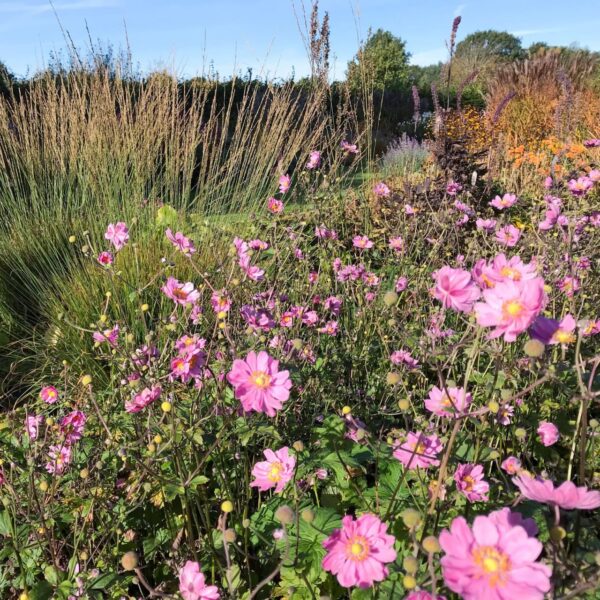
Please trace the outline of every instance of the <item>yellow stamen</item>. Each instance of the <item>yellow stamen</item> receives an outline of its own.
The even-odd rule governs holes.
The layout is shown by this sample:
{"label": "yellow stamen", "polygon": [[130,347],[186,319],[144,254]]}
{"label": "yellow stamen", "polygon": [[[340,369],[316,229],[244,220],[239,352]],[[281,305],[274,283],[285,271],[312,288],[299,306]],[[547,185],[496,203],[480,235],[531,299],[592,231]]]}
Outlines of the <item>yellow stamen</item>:
{"label": "yellow stamen", "polygon": [[250,377],[251,382],[256,386],[262,389],[266,389],[270,386],[272,378],[270,375],[263,371],[254,371]]}

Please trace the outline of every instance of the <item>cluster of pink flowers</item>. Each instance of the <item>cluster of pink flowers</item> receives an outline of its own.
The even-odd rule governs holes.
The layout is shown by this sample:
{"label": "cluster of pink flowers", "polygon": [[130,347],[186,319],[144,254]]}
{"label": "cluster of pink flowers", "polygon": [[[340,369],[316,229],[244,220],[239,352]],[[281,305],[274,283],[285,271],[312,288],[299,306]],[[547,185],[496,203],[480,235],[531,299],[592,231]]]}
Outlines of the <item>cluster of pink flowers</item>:
{"label": "cluster of pink flowers", "polygon": [[306,165],[306,169],[311,170],[318,169],[321,164],[322,157],[321,156],[321,152],[315,150],[310,152],[308,161]]}
{"label": "cluster of pink flowers", "polygon": [[276,493],[282,492],[287,484],[293,478],[296,461],[295,457],[289,453],[289,447],[283,447],[276,451],[267,448],[264,453],[266,460],[255,464],[253,468],[252,473],[255,479],[250,483],[250,487],[257,487],[261,491],[266,491],[273,488]]}
{"label": "cluster of pink flowers", "polygon": [[125,410],[129,413],[137,413],[141,411],[159,398],[162,392],[161,386],[157,385],[149,388],[145,388],[133,396],[133,398],[125,403]]}
{"label": "cluster of pink flowers", "polygon": [[[49,446],[48,453],[48,460],[45,466],[46,471],[54,475],[62,475],[72,461],[73,451],[73,445],[83,436],[83,432],[87,417],[82,411],[76,410],[66,415],[60,420],[58,429],[60,434],[60,440],[56,443]],[[37,437],[40,421],[36,418],[26,421],[28,432],[32,441]]]}
{"label": "cluster of pink flowers", "polygon": [[241,239],[236,237],[233,242],[238,256],[238,264],[248,278],[254,281],[262,281],[264,278],[264,270],[250,263],[249,247],[248,243]]}
{"label": "cluster of pink flowers", "polygon": [[338,235],[336,231],[328,228],[323,225],[315,227],[315,236],[320,239],[333,240],[338,240]]}
{"label": "cluster of pink flowers", "polygon": [[186,383],[193,379],[198,386],[203,375],[203,369],[206,364],[207,356],[204,350],[206,343],[206,339],[186,335],[178,339],[175,346],[178,352],[177,356],[171,360],[171,365],[170,379],[179,381]]}
{"label": "cluster of pink flowers", "polygon": [[247,412],[254,411],[264,413],[271,417],[275,416],[276,412],[281,409],[284,402],[288,400],[292,384],[287,370],[279,371],[279,361],[273,359],[264,351],[257,353],[250,351],[244,360],[238,359],[234,360],[231,371],[227,374],[227,380],[234,388],[235,397],[240,400],[243,408]]}
{"label": "cluster of pink flowers", "polygon": [[498,283],[506,281],[514,281],[518,282],[535,279],[537,276],[537,265],[533,262],[524,264],[520,257],[514,256],[509,259],[502,252],[487,263],[484,258],[477,261],[471,272],[475,280],[482,289],[494,288]]}

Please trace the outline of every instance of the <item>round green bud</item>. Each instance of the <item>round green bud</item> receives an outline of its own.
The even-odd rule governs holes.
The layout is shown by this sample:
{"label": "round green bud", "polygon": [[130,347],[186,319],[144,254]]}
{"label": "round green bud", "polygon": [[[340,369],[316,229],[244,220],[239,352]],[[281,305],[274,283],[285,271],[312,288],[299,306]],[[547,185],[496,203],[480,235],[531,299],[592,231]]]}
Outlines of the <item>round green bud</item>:
{"label": "round green bud", "polygon": [[281,523],[289,525],[293,523],[295,519],[295,514],[292,508],[286,505],[283,505],[276,510],[275,515],[275,519]]}
{"label": "round green bud", "polygon": [[540,341],[536,339],[530,339],[525,343],[524,347],[524,351],[527,356],[534,358],[538,358],[542,356],[544,352],[545,348],[544,344]]}
{"label": "round green bud", "polygon": [[138,558],[137,554],[133,551],[129,551],[124,554],[121,558],[121,565],[125,571],[131,571],[138,567]]}
{"label": "round green bud", "polygon": [[413,575],[417,572],[419,564],[417,560],[414,556],[410,555],[405,557],[403,561],[403,569],[409,574]]}
{"label": "round green bud", "polygon": [[416,527],[420,524],[421,520],[421,515],[417,510],[408,508],[401,513],[401,517],[406,527],[411,528],[411,529]]}

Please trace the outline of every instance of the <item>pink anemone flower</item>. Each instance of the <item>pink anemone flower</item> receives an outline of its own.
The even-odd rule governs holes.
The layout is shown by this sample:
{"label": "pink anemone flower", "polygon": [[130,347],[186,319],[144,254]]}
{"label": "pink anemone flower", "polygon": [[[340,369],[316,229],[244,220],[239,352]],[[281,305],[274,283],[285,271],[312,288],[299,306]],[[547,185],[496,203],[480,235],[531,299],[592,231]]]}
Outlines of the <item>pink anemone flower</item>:
{"label": "pink anemone flower", "polygon": [[376,582],[384,580],[388,574],[387,564],[395,561],[397,555],[394,549],[395,538],[387,533],[387,525],[376,516],[367,512],[356,519],[351,516],[345,516],[342,520],[342,527],[336,530],[322,543],[327,553],[322,562],[323,568],[336,576],[340,586],[347,587],[357,586],[363,588],[369,588]]}
{"label": "pink anemone flower", "polygon": [[253,411],[265,413],[271,417],[275,416],[276,412],[282,408],[282,404],[288,400],[292,384],[287,370],[279,371],[279,361],[273,359],[264,351],[257,353],[251,351],[244,360],[238,359],[234,360],[231,371],[227,375],[228,382],[234,387],[235,397],[241,401],[243,409],[248,412]]}

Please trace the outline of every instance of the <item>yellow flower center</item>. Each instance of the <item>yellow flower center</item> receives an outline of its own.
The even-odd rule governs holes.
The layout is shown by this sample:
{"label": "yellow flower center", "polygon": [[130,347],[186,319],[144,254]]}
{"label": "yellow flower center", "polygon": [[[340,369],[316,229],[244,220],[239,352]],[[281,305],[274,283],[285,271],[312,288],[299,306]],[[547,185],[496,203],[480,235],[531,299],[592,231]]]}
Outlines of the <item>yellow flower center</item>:
{"label": "yellow flower center", "polygon": [[504,585],[507,580],[507,574],[511,567],[511,563],[509,557],[494,547],[490,546],[481,546],[473,550],[472,556],[475,564],[481,568],[483,572],[482,574],[488,578],[488,582],[490,586]]}
{"label": "yellow flower center", "polygon": [[516,317],[520,316],[524,309],[522,303],[517,300],[511,300],[504,303],[502,307],[502,311],[505,316]]}
{"label": "yellow flower center", "polygon": [[422,443],[418,443],[418,444],[414,446],[414,453],[418,455],[421,454],[421,455],[425,453],[426,448],[424,444]]}
{"label": "yellow flower center", "polygon": [[281,472],[283,469],[283,465],[279,462],[277,462],[272,464],[269,472],[267,476],[270,481],[275,482],[280,481],[281,477]]}
{"label": "yellow flower center", "polygon": [[187,299],[188,294],[180,288],[175,288],[172,293],[176,298],[181,299]]}
{"label": "yellow flower center", "polygon": [[555,339],[560,343],[564,344],[571,343],[575,341],[575,337],[572,332],[562,331],[564,330],[558,330],[555,334]]}
{"label": "yellow flower center", "polygon": [[355,536],[348,541],[347,546],[347,554],[349,559],[356,561],[362,561],[366,559],[369,554],[369,545],[367,540],[362,536]]}
{"label": "yellow flower center", "polygon": [[521,273],[516,269],[506,266],[505,266],[500,270],[501,275],[515,281],[520,281],[521,279]]}
{"label": "yellow flower center", "polygon": [[254,371],[250,377],[251,382],[257,387],[264,389],[268,388],[271,384],[272,378],[270,375],[263,371]]}
{"label": "yellow flower center", "polygon": [[484,274],[480,277],[487,288],[491,288],[495,287],[495,283],[488,277]]}
{"label": "yellow flower center", "polygon": [[474,479],[470,476],[468,475],[463,477],[463,481],[466,483],[465,490],[466,491],[472,491],[475,483]]}
{"label": "yellow flower center", "polygon": [[441,406],[446,407],[453,407],[453,404],[449,396],[445,393],[444,393],[442,397],[440,402]]}

